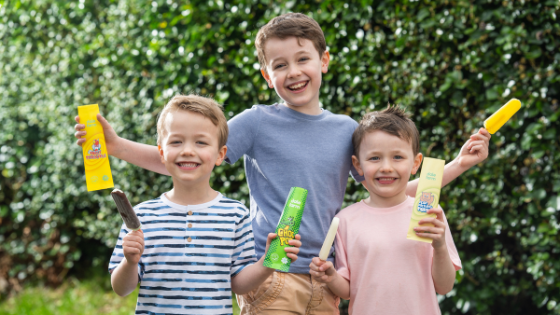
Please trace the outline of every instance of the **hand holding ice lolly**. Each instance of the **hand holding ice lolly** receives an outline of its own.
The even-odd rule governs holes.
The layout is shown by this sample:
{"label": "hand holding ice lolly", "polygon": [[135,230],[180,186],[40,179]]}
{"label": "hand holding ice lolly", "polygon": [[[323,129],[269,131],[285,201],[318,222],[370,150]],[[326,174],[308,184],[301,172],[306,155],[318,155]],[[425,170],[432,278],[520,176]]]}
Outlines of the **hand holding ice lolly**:
{"label": "hand holding ice lolly", "polygon": [[330,253],[330,250],[333,244],[334,238],[335,238],[339,223],[339,218],[335,217],[333,219],[330,227],[324,242],[320,252],[319,257],[321,260],[326,261]]}
{"label": "hand holding ice lolly", "polygon": [[497,111],[492,115],[484,121],[484,126],[490,134],[494,134],[521,108],[521,102],[517,99],[514,98],[504,105]]}
{"label": "hand holding ice lolly", "polygon": [[118,211],[128,229],[135,231],[141,229],[141,224],[124,192],[118,189],[114,189],[111,194],[117,206]]}

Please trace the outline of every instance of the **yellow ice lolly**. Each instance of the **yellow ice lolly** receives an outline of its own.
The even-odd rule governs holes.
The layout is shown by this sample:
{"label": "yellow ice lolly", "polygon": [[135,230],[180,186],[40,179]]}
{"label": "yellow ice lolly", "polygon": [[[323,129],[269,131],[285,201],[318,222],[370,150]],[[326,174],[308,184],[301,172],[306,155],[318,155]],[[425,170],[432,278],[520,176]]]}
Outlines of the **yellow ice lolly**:
{"label": "yellow ice lolly", "polygon": [[484,121],[484,126],[490,134],[494,134],[519,110],[521,106],[521,102],[517,99],[512,99],[504,105],[497,111],[492,115]]}
{"label": "yellow ice lolly", "polygon": [[[436,214],[427,214],[427,210],[438,207],[439,200],[444,170],[445,162],[444,160],[432,158],[424,158],[419,181],[411,218],[407,235],[407,239],[425,242],[432,243],[432,239],[418,237],[413,229],[419,225],[418,222],[422,219],[429,217],[436,217]],[[423,226],[427,226],[432,224],[421,225]]]}
{"label": "yellow ice lolly", "polygon": [[320,252],[319,257],[321,260],[326,261],[330,253],[330,251],[332,247],[334,239],[336,235],[339,223],[339,218],[335,217],[333,219],[330,227]]}
{"label": "yellow ice lolly", "polygon": [[81,123],[86,124],[86,141],[82,144],[86,181],[88,191],[92,191],[114,187],[106,146],[103,129],[96,116],[99,112],[99,108],[97,104],[78,106],[78,111]]}

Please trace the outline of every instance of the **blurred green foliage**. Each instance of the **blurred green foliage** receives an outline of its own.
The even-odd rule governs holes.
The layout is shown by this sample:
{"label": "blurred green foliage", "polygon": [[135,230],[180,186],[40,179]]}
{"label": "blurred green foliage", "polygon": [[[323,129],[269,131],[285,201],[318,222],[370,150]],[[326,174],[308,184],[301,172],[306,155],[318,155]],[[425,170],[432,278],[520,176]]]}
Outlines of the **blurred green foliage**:
{"label": "blurred green foliage", "polygon": [[[488,314],[560,314],[560,249],[559,244],[560,172],[558,91],[560,76],[560,3],[556,1],[424,1],[288,1],[280,3],[259,0],[174,2],[170,0],[138,1],[124,0],[76,1],[5,1],[0,8],[0,253],[0,289],[4,294],[26,280],[59,284],[68,273],[107,263],[121,223],[108,191],[86,192],[81,149],[74,144],[73,125],[78,105],[97,103],[120,136],[144,143],[155,144],[155,122],[159,110],[174,93],[194,93],[213,96],[224,105],[228,118],[256,103],[271,104],[279,99],[260,76],[253,42],[258,28],[277,15],[291,11],[309,14],[321,24],[333,59],[320,92],[324,108],[358,119],[365,111],[382,108],[389,102],[407,106],[421,131],[422,151],[427,156],[452,160],[471,133],[481,126],[484,119],[513,97],[520,99],[524,108],[492,138],[489,159],[444,188],[442,200],[463,264],[453,292],[439,298],[443,313]],[[111,158],[116,186],[128,192],[133,204],[156,196],[172,187],[170,179]],[[214,187],[230,197],[249,203],[242,163],[217,168],[212,179]],[[360,186],[350,180],[344,206],[367,196]]]}

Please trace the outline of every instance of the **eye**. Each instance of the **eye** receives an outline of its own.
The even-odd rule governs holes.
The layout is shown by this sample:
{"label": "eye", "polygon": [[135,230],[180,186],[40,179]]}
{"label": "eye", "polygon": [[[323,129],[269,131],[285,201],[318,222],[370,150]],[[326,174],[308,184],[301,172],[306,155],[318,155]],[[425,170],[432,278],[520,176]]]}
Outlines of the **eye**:
{"label": "eye", "polygon": [[278,69],[285,66],[283,65],[285,64],[278,64],[274,66],[273,69]]}
{"label": "eye", "polygon": [[306,61],[310,59],[307,57],[303,57],[298,60],[300,61]]}
{"label": "eye", "polygon": [[204,145],[208,145],[206,142],[202,141],[197,141],[196,144]]}
{"label": "eye", "polygon": [[379,157],[375,156],[374,157],[370,157],[369,160],[374,161],[378,161],[379,159]]}
{"label": "eye", "polygon": [[405,158],[399,155],[397,155],[393,158],[398,159],[403,159]]}
{"label": "eye", "polygon": [[171,145],[177,144],[181,144],[181,141],[177,140],[173,140],[169,142]]}

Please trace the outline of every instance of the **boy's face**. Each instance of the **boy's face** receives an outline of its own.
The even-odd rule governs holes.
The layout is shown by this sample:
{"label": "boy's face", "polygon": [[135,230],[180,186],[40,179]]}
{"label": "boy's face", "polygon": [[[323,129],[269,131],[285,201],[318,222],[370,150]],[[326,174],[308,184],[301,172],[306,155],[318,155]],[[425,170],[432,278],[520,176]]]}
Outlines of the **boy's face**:
{"label": "boy's face", "polygon": [[321,57],[311,41],[306,39],[299,39],[299,45],[297,37],[290,37],[285,39],[271,38],[266,41],[265,50],[264,50],[267,61],[266,69],[262,69],[261,71],[270,88],[274,88],[276,92],[284,101],[287,107],[302,113],[315,115],[320,113],[319,100],[319,89],[321,85],[322,73],[327,73],[330,56],[327,51]]}
{"label": "boy's face", "polygon": [[353,163],[359,173],[365,177],[363,184],[369,192],[371,200],[376,204],[385,205],[396,205],[404,201],[406,195],[405,191],[411,174],[415,174],[419,168],[423,155],[419,153],[415,156],[412,149],[412,145],[408,141],[380,130],[376,130],[365,135],[360,146],[358,157],[352,156]]}
{"label": "boy's face", "polygon": [[208,185],[210,176],[214,166],[220,165],[224,158],[227,150],[226,146],[219,148],[219,142],[218,137],[219,131],[218,127],[213,124],[211,120],[199,114],[182,110],[176,110],[169,113],[165,119],[163,126],[165,134],[158,148],[162,162],[173,178],[175,185],[182,183],[190,186],[199,184],[204,185]]}

